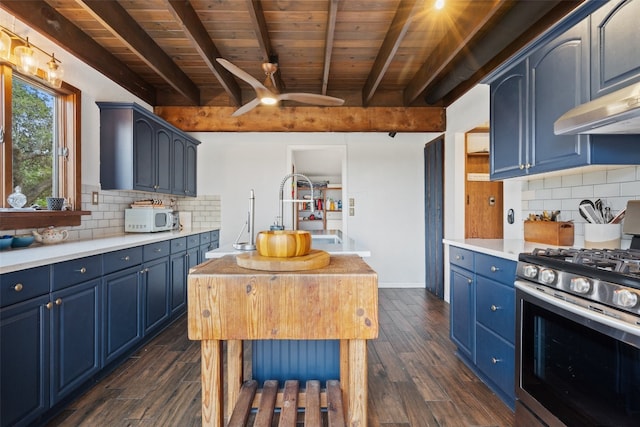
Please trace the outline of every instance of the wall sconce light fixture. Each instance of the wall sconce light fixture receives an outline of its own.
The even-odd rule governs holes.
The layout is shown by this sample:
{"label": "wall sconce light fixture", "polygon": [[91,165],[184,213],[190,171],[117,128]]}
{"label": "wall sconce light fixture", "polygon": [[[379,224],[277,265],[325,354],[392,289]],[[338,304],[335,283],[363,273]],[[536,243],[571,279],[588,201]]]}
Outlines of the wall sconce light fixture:
{"label": "wall sconce light fixture", "polygon": [[[52,87],[57,88],[61,88],[64,71],[60,61],[56,58],[54,53],[50,54],[30,43],[28,37],[24,39],[20,36],[4,27],[0,27],[0,59],[5,60],[13,64],[21,73],[31,75],[42,78]],[[50,59],[46,64],[46,69],[39,71],[39,55],[36,50],[49,57]]]}

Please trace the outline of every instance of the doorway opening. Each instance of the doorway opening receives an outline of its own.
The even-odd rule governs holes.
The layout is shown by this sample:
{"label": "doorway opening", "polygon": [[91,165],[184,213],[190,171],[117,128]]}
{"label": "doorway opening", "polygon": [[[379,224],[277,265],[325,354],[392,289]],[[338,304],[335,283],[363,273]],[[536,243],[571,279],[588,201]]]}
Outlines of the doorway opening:
{"label": "doorway opening", "polygon": [[[284,214],[285,224],[289,225],[284,228],[314,230],[339,230],[347,236],[347,221],[342,209],[344,205],[346,213],[347,187],[347,170],[346,145],[326,145],[318,146],[300,145],[298,146],[289,146],[287,152],[287,163],[290,167],[289,173],[295,172],[308,176],[314,184],[314,205],[298,203],[292,205]],[[294,188],[294,197],[302,199],[308,195],[301,186],[299,195]]]}
{"label": "doorway opening", "polygon": [[490,181],[489,150],[489,127],[479,127],[465,133],[465,238],[503,239],[503,183],[499,181]]}

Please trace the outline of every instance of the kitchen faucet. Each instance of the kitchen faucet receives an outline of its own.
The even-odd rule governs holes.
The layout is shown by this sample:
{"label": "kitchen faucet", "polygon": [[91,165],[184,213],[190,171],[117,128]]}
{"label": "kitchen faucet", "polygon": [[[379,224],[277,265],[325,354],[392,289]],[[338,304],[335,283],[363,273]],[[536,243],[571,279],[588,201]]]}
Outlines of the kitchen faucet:
{"label": "kitchen faucet", "polygon": [[271,227],[272,229],[277,230],[284,230],[283,217],[283,208],[284,202],[301,203],[305,203],[309,200],[292,199],[284,200],[284,185],[286,181],[290,178],[295,177],[299,177],[305,179],[309,183],[311,195],[311,213],[314,213],[313,185],[310,179],[306,176],[302,174],[298,173],[292,173],[285,176],[281,182],[279,192],[279,214],[277,218],[277,224]]}

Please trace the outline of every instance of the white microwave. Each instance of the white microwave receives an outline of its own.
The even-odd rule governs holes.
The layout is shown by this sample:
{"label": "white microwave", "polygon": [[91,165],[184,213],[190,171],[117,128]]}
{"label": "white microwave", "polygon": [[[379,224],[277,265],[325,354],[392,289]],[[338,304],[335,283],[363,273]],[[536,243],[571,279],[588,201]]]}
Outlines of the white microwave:
{"label": "white microwave", "polygon": [[177,228],[177,218],[172,209],[156,208],[148,208],[130,208],[125,210],[125,232],[143,233],[167,231]]}

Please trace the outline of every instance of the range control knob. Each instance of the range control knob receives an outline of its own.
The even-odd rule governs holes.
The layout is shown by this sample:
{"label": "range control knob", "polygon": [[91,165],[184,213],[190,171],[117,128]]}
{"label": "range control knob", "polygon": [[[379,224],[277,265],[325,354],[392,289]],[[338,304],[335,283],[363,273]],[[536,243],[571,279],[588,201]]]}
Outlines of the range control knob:
{"label": "range control knob", "polygon": [[523,275],[528,278],[535,278],[538,272],[538,268],[536,266],[532,265],[525,265],[523,268]]}
{"label": "range control knob", "polygon": [[569,286],[570,290],[580,294],[588,294],[591,290],[591,283],[588,278],[581,277],[577,277],[571,279]]}
{"label": "range control knob", "polygon": [[635,292],[624,289],[614,291],[613,296],[613,303],[621,307],[630,308],[636,305],[638,301],[638,296]]}
{"label": "range control knob", "polygon": [[553,284],[556,278],[556,274],[554,270],[548,269],[542,269],[540,272],[540,281],[545,284]]}

